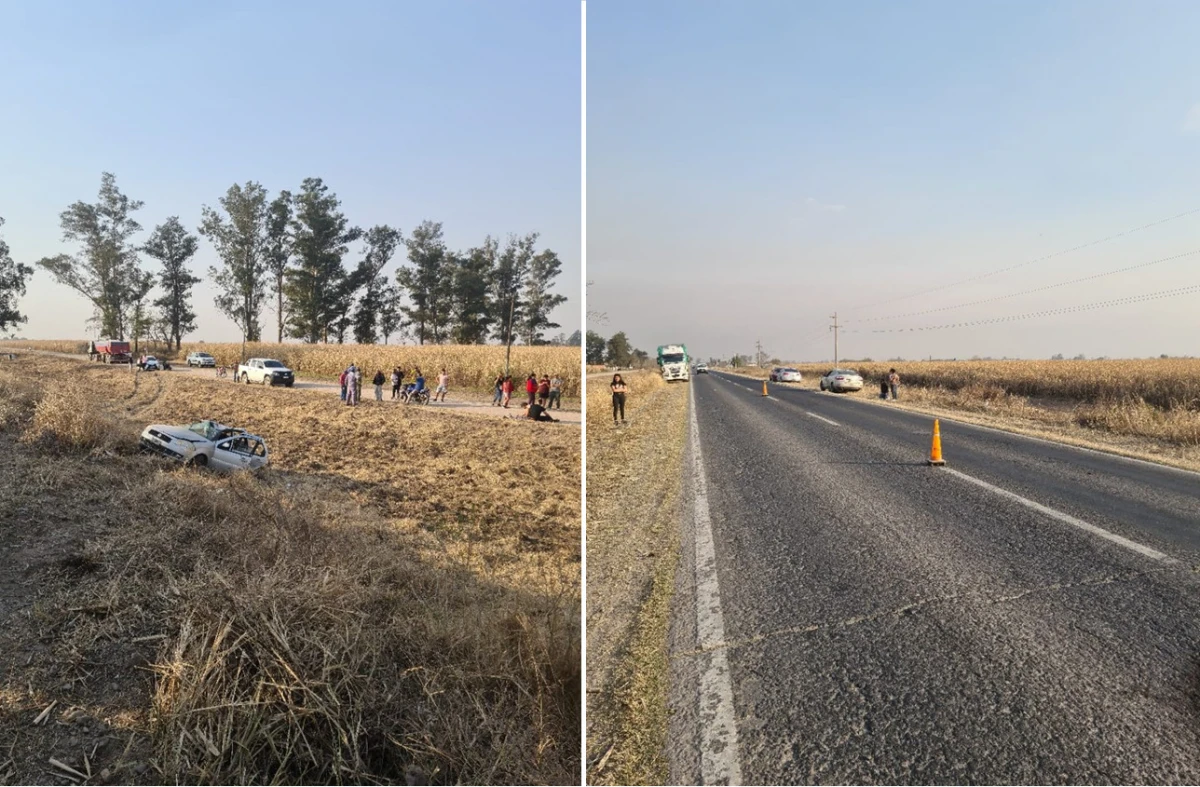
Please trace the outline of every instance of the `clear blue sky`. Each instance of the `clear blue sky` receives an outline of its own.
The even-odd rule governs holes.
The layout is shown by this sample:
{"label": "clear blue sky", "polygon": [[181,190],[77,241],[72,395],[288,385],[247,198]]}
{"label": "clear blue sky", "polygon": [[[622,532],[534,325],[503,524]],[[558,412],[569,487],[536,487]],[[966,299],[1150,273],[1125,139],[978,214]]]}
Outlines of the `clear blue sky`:
{"label": "clear blue sky", "polygon": [[612,0],[588,8],[588,308],[608,315],[588,327],[606,335],[622,329],[639,348],[680,340],[703,357],[753,352],[755,341],[784,359],[817,360],[833,357],[827,317],[836,310],[848,329],[840,340],[842,357],[924,357],[1200,354],[1196,329],[1200,295],[1049,318],[949,330],[872,333],[870,329],[919,327],[1083,304],[1200,283],[1200,255],[1000,302],[928,315],[860,322],[1005,295],[1200,248],[1200,213],[1105,244],[913,299],[899,296],[949,284],[1200,207],[1200,2],[643,2]]}
{"label": "clear blue sky", "polygon": [[[281,189],[297,190],[304,177],[320,176],[341,199],[349,221],[364,228],[385,222],[407,233],[423,219],[442,221],[449,246],[465,250],[491,236],[540,231],[540,248],[554,248],[564,263],[557,290],[571,299],[551,316],[569,334],[582,323],[580,184],[580,6],[555,0],[487,2],[249,2],[51,1],[0,3],[1,55],[0,214],[14,258],[24,263],[75,248],[61,241],[59,213],[75,200],[95,201],[102,171],[114,172],[122,192],[147,203],[137,217],[146,231],[175,214],[194,232],[204,203],[214,207],[231,183],[259,180],[273,196]],[[19,332],[29,338],[83,337],[91,306],[39,269],[21,306],[30,320]],[[206,282],[195,289],[199,328],[189,339],[220,341],[241,338],[233,324],[213,307],[213,291]],[[211,246],[203,239],[193,267],[201,273],[217,260]],[[352,267],[361,256],[357,245],[346,262]]]}

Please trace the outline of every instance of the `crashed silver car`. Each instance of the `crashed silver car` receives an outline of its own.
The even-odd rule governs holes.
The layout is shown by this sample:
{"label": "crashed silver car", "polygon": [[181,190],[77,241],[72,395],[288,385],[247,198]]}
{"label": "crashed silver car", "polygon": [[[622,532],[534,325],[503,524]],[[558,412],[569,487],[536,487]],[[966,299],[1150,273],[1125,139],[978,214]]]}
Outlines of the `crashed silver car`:
{"label": "crashed silver car", "polygon": [[144,449],[190,465],[221,470],[254,470],[267,466],[269,459],[269,454],[265,441],[260,437],[249,433],[244,429],[228,426],[206,419],[187,426],[176,426],[160,424],[149,425],[142,433],[140,443]]}

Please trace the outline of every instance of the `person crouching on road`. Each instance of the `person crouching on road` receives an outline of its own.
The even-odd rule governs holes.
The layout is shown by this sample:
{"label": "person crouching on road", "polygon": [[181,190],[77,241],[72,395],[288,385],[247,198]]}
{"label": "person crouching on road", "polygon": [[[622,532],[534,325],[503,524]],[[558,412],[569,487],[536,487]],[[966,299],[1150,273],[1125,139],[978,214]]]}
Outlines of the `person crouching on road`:
{"label": "person crouching on road", "polygon": [[552,418],[543,406],[536,403],[532,403],[525,406],[526,413],[526,417],[530,420],[540,421],[557,422],[558,419]]}
{"label": "person crouching on road", "polygon": [[386,381],[385,375],[381,370],[377,370],[377,372],[373,379],[373,383],[376,401],[383,401],[383,386]]}

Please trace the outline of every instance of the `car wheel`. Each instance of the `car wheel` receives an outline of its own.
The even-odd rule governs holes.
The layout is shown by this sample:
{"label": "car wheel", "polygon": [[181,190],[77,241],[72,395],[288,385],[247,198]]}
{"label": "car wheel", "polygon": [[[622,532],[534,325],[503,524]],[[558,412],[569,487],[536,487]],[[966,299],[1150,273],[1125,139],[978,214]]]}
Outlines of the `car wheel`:
{"label": "car wheel", "polygon": [[268,377],[265,374],[262,379],[262,385],[265,386],[270,385]]}
{"label": "car wheel", "polygon": [[189,466],[203,468],[207,466],[208,460],[206,455],[202,454],[199,454],[186,463]]}

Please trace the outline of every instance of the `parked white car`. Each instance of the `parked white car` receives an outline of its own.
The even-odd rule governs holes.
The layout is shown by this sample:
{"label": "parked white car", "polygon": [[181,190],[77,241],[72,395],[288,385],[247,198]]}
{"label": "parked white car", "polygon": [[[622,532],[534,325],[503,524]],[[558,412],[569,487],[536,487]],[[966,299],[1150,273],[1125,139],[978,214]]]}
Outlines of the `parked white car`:
{"label": "parked white car", "polygon": [[698,363],[695,368],[695,373],[699,374],[703,373],[706,374],[708,373],[708,365],[705,363]]}
{"label": "parked white car", "polygon": [[187,357],[186,362],[189,367],[216,367],[216,360],[211,354],[204,352],[191,352]]}
{"label": "parked white car", "polygon": [[141,365],[142,371],[161,371],[163,367],[162,363],[154,356],[146,356]]}
{"label": "parked white car", "polygon": [[864,384],[861,376],[857,371],[850,369],[834,369],[822,377],[820,381],[820,387],[821,391],[844,392],[862,390]]}
{"label": "parked white car", "polygon": [[235,470],[252,470],[264,467],[268,464],[269,456],[265,440],[240,428],[227,426],[211,420],[205,420],[186,426],[151,424],[142,432],[140,442],[144,449],[190,465],[230,471]]}

